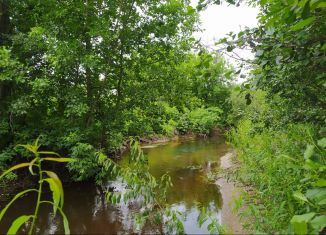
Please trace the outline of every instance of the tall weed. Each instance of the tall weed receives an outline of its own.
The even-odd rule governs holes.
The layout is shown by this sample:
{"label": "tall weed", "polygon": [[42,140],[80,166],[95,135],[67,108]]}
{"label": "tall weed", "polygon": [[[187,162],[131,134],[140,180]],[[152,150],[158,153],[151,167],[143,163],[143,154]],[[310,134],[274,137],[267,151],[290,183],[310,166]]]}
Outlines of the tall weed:
{"label": "tall weed", "polygon": [[266,128],[259,132],[255,132],[255,125],[249,120],[241,120],[236,129],[232,129],[229,133],[229,140],[233,144],[237,151],[237,158],[241,166],[235,177],[245,185],[249,185],[255,189],[254,194],[249,196],[247,202],[249,205],[248,209],[244,212],[246,216],[253,216],[255,222],[247,225],[254,231],[275,232],[283,230],[289,223],[292,217],[303,209],[303,205],[298,204],[292,194],[297,191],[304,191],[307,187],[307,183],[302,181],[304,173],[303,167],[305,160],[303,156],[304,149],[307,144],[313,144],[313,139],[312,134],[316,132],[311,125],[305,124],[288,125],[283,130],[271,130]]}

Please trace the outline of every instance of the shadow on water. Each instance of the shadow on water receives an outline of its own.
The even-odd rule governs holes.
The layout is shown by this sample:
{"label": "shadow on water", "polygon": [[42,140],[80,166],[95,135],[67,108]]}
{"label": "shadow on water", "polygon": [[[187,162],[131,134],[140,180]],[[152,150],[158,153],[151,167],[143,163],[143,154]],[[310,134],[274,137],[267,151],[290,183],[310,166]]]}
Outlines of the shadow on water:
{"label": "shadow on water", "polygon": [[[214,212],[216,217],[221,221],[221,214],[222,200],[217,185],[208,183],[205,179],[205,174],[213,164],[219,164],[219,158],[227,152],[228,148],[223,139],[213,139],[185,140],[181,140],[159,145],[144,146],[143,151],[147,154],[149,159],[150,171],[154,176],[159,177],[167,172],[171,177],[173,183],[173,187],[168,194],[168,201],[172,208],[184,213],[182,219],[186,233],[208,233],[205,224],[200,228],[197,223],[197,218],[199,214],[198,201],[202,205],[208,207]],[[137,211],[137,205],[133,204],[121,204],[114,206],[106,203],[105,197],[94,184],[88,183],[73,183],[64,185],[65,199],[65,203],[64,210],[69,220],[71,233],[76,234],[113,234],[134,233],[132,216],[133,212]],[[0,234],[5,233],[8,229],[14,218],[20,215],[33,213],[34,205],[36,199],[36,195],[27,195],[11,207],[6,216],[1,223],[0,228]],[[37,224],[37,233],[44,234],[63,233],[63,226],[59,215],[53,218],[50,206],[42,206],[40,213],[39,220]],[[156,228],[151,231],[161,232],[162,228]],[[22,229],[21,233],[27,233],[26,229]]]}

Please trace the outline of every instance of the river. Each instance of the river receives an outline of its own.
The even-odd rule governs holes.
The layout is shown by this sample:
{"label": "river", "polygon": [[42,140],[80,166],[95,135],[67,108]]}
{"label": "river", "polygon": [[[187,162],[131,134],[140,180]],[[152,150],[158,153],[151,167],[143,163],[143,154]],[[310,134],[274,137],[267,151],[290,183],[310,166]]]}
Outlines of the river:
{"label": "river", "polygon": [[[208,138],[206,139],[181,139],[161,144],[147,146],[143,146],[143,152],[148,155],[150,169],[150,173],[157,177],[159,177],[168,171],[174,185],[168,193],[168,203],[175,209],[183,213],[182,219],[184,227],[186,233],[195,234],[199,234],[208,233],[206,226],[208,222],[201,227],[198,225],[197,220],[199,214],[198,201],[202,205],[210,208],[216,218],[223,224],[221,209],[223,205],[222,196],[217,185],[213,183],[208,182],[206,175],[212,167],[217,167],[220,163],[220,158],[230,150],[222,138]],[[116,206],[110,205],[105,201],[105,197],[94,184],[88,183],[73,183],[64,185],[65,201],[64,210],[69,221],[71,234],[118,234],[135,233],[132,216],[135,209],[132,205],[127,205],[122,203]],[[21,199],[11,207],[6,216],[0,225],[0,234],[5,233],[14,218],[20,215],[29,213],[34,210],[35,196],[29,195]],[[37,233],[42,234],[64,233],[60,217],[53,218],[50,206],[43,206],[40,211],[39,220],[37,224]],[[21,233],[27,232],[23,227]]]}

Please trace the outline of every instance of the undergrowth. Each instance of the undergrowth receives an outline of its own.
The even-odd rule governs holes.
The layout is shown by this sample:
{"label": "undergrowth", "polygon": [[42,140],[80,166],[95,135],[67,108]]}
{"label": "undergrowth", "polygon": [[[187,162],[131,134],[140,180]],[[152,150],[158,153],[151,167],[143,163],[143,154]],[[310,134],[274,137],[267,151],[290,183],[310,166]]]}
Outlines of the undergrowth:
{"label": "undergrowth", "polygon": [[249,185],[255,189],[253,194],[247,194],[246,199],[247,209],[242,212],[242,217],[249,217],[253,218],[254,222],[247,223],[246,227],[253,231],[273,233],[287,229],[291,219],[294,215],[302,213],[305,209],[305,205],[299,203],[293,195],[296,192],[306,191],[309,186],[309,180],[304,180],[305,169],[304,166],[305,162],[304,153],[307,145],[314,145],[315,134],[316,132],[312,126],[307,124],[292,124],[280,130],[270,130],[266,128],[259,132],[254,132],[254,124],[248,120],[241,120],[236,129],[232,129],[229,133],[229,139],[234,146],[237,152],[237,157],[241,166],[234,177],[245,185]]}

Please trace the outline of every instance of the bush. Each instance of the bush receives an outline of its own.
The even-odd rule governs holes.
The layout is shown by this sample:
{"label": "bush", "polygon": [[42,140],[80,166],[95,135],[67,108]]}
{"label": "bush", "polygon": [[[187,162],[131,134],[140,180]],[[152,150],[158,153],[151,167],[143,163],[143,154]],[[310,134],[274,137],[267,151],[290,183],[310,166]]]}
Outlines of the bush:
{"label": "bush", "polygon": [[237,158],[240,162],[241,168],[240,167],[235,178],[246,185],[251,185],[255,190],[255,194],[250,196],[249,208],[243,214],[253,216],[255,222],[248,224],[252,230],[273,233],[280,231],[286,228],[290,221],[291,217],[302,210],[304,208],[293,198],[293,193],[297,191],[304,191],[307,187],[307,182],[303,181],[304,167],[303,169],[304,160],[303,153],[307,144],[313,144],[313,138],[315,131],[312,126],[305,124],[288,125],[281,130],[264,129],[259,132],[255,131],[255,126],[251,120],[243,120],[239,122],[237,129],[230,130],[229,137],[237,152]]}
{"label": "bush", "polygon": [[77,181],[80,181],[88,179],[96,176],[100,169],[96,157],[96,151],[92,145],[84,143],[79,143],[74,147],[72,149],[71,158],[75,160],[71,162],[68,165],[69,170],[73,173],[73,179]]}
{"label": "bush", "polygon": [[222,110],[216,107],[212,107],[208,108],[198,108],[194,110],[189,112],[189,111],[184,114],[179,120],[177,126],[178,131],[183,134],[189,131],[191,131],[198,134],[205,134],[205,135],[209,134],[210,130],[220,124],[220,115],[222,114]]}

